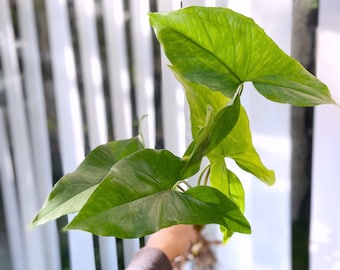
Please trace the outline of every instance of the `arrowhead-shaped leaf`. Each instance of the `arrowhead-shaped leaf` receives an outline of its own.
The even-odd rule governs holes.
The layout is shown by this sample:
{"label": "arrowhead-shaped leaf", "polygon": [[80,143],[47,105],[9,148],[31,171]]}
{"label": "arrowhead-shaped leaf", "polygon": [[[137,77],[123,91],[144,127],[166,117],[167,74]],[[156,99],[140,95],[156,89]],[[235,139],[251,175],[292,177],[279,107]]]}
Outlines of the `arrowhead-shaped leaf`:
{"label": "arrowhead-shaped leaf", "polygon": [[[268,184],[273,184],[275,180],[275,176],[273,171],[266,168],[263,164],[252,143],[252,140],[248,117],[243,107],[241,107],[239,113],[239,117],[235,119],[238,121],[232,124],[233,128],[229,130],[219,144],[215,144],[212,150],[208,154],[209,159],[225,157],[233,158],[240,167],[246,171],[251,173],[263,181]],[[207,107],[209,107],[210,118],[214,118],[216,114],[218,114],[220,110],[225,109],[225,105],[230,101],[230,99],[218,92],[209,90],[207,87],[190,82],[176,74],[177,77],[184,86],[190,109],[190,116],[193,136],[195,142],[199,136],[202,136],[201,131],[207,125],[206,121],[207,117]],[[229,122],[219,123],[219,129],[228,129]]]}
{"label": "arrowhead-shaped leaf", "polygon": [[99,235],[107,236],[111,235],[122,238],[130,238],[143,236],[156,231],[162,228],[177,224],[200,224],[217,223],[238,232],[250,233],[250,226],[236,205],[218,190],[210,187],[194,187],[185,192],[178,192],[174,188],[186,163],[183,159],[177,157],[168,151],[145,149],[129,156],[115,164],[109,173],[71,223],[64,229],[81,229]]}
{"label": "arrowhead-shaped leaf", "polygon": [[207,121],[206,126],[203,127],[198,134],[194,139],[184,155],[184,159],[188,159],[188,163],[183,174],[186,178],[191,176],[198,171],[203,157],[207,155],[216,148],[231,131],[237,122],[239,116],[240,110],[240,105],[239,94],[233,103],[224,107],[214,114],[209,110],[213,109],[207,106],[207,115],[211,115]]}
{"label": "arrowhead-shaped leaf", "polygon": [[[226,167],[226,163],[223,156],[215,157],[213,158],[210,157],[211,166],[210,167],[210,184],[222,192],[236,204],[242,213],[244,213],[245,207],[245,197],[244,190],[242,184],[236,175]],[[223,239],[225,243],[233,234],[233,231],[225,227],[221,226],[221,230],[223,234]]]}
{"label": "arrowhead-shaped leaf", "polygon": [[223,157],[210,160],[212,161],[210,169],[210,182],[212,186],[218,189],[224,193],[228,197],[234,201],[234,202],[239,208],[243,213],[245,209],[244,194],[244,190],[242,185],[240,181],[236,175],[226,167],[225,159]]}
{"label": "arrowhead-shaped leaf", "polygon": [[88,154],[85,159],[73,173],[67,174],[60,179],[54,187],[42,208],[34,219],[32,224],[38,225],[59,217],[63,215],[79,211],[84,204],[98,185],[105,177],[116,162],[125,157],[135,152],[144,148],[144,147],[139,138],[135,137],[127,140],[115,141],[99,146]]}
{"label": "arrowhead-shaped leaf", "polygon": [[171,12],[157,13],[150,13],[150,22],[155,30],[158,39],[171,63],[182,76],[188,81],[204,85],[210,89],[220,91],[231,99],[240,84],[247,81],[252,81],[256,89],[264,96],[273,101],[302,106],[311,106],[324,103],[334,103],[326,86],[306,70],[300,63],[283,52],[263,30],[251,19],[225,8],[190,7]]}
{"label": "arrowhead-shaped leaf", "polygon": [[[194,108],[190,108],[191,111],[195,110],[206,110],[201,116],[205,118],[196,119],[194,120],[191,112],[191,123],[196,131],[193,135],[193,140],[184,155],[184,159],[188,159],[188,163],[183,173],[184,177],[186,178],[191,176],[199,170],[202,158],[214,150],[226,137],[233,129],[238,121],[240,113],[240,99],[241,91],[236,94],[233,100],[228,100],[224,99],[225,103],[221,107],[217,108],[212,106],[209,103],[201,104],[197,102],[191,103],[192,98],[190,102],[188,95],[187,97],[190,107],[196,107]],[[176,76],[186,88],[190,88],[189,83],[182,78],[181,79],[179,74],[175,72]],[[203,121],[202,125],[197,125],[196,120]]]}

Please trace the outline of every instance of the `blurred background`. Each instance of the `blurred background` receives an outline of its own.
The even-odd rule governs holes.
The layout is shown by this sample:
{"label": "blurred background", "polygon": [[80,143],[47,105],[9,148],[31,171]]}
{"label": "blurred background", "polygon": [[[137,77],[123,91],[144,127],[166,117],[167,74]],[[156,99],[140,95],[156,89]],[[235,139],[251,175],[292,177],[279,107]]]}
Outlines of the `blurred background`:
{"label": "blurred background", "polygon": [[[296,58],[309,70],[327,84],[335,100],[340,104],[340,84],[338,78],[340,74],[340,2],[336,0],[296,0],[286,1],[264,0],[124,0],[0,0],[0,270],[92,270],[97,269],[108,270],[123,269],[143,243],[140,239],[121,240],[110,237],[98,237],[82,232],[63,233],[59,231],[67,221],[67,216],[34,229],[29,228],[32,219],[40,208],[53,185],[63,174],[73,171],[91,149],[109,140],[128,138],[137,134],[139,118],[147,114],[142,127],[147,147],[166,148],[179,155],[183,154],[190,139],[189,115],[183,91],[167,67],[168,63],[159,46],[148,23],[147,13],[151,11],[167,11],[194,5],[228,7],[254,19],[283,50]],[[227,245],[214,247],[217,258],[216,269],[241,270],[247,269],[270,270],[299,270],[340,269],[340,217],[338,209],[340,150],[340,107],[332,105],[323,105],[316,108],[297,108],[267,101],[247,84],[244,93],[243,101],[249,116],[255,146],[266,165],[276,171],[277,181],[271,188],[234,167],[246,189],[246,215],[252,225],[252,235],[234,235]],[[208,226],[207,235],[213,239],[220,239],[218,226]],[[193,269],[189,263],[186,269]]]}

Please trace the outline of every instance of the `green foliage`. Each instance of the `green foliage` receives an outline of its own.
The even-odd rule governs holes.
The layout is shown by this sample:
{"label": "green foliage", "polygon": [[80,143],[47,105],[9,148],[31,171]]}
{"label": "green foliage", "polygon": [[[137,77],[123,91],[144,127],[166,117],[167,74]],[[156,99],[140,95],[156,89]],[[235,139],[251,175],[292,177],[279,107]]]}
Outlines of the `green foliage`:
{"label": "green foliage", "polygon": [[324,103],[334,103],[326,86],[306,70],[294,59],[285,54],[265,33],[253,20],[228,9],[218,8],[191,7],[168,13],[154,13],[150,15],[150,20],[168,58],[179,73],[189,81],[204,85],[210,89],[220,91],[231,99],[239,85],[247,81],[253,82],[254,86],[262,95],[271,100],[299,106],[311,106]]}
{"label": "green foliage", "polygon": [[113,166],[111,170],[73,221],[65,229],[81,229],[102,235],[113,235],[123,238],[143,236],[165,227],[176,224],[194,224],[217,223],[227,227],[234,231],[245,232],[250,232],[249,224],[235,204],[218,190],[205,186],[192,188],[185,192],[176,191],[174,187],[180,179],[180,173],[186,164],[184,160],[175,156],[167,150],[158,150],[146,149],[135,153],[123,159]]}
{"label": "green foliage", "polygon": [[[252,143],[251,133],[249,125],[249,121],[245,110],[242,106],[238,111],[240,116],[233,115],[235,123],[230,119],[222,119],[217,125],[216,129],[221,129],[221,132],[225,132],[219,137],[222,139],[215,143],[211,152],[207,155],[210,160],[228,157],[234,159],[237,164],[243,169],[251,173],[263,181],[268,184],[273,184],[275,179],[274,172],[265,168],[260,159]],[[202,129],[212,125],[215,121],[211,121],[219,114],[228,108],[227,105],[231,100],[219,92],[213,91],[202,85],[191,83],[182,78],[177,73],[177,79],[181,82],[185,89],[186,95],[190,109],[191,124],[193,137],[195,142],[198,136],[202,136],[201,131]],[[215,130],[210,132],[211,133],[219,133]],[[233,116],[230,112],[228,117]],[[236,101],[239,102],[239,97]]]}
{"label": "green foliage", "polygon": [[33,221],[35,225],[41,224],[64,215],[79,211],[102,180],[109,172],[114,164],[119,160],[124,158],[132,153],[144,148],[143,144],[140,142],[139,138],[135,137],[127,140],[114,141],[98,147],[88,154],[84,161],[79,166],[75,172],[63,176],[54,187],[52,191],[49,195],[43,207]]}
{"label": "green foliage", "polygon": [[[247,113],[241,104],[241,96],[244,82],[251,81],[258,92],[270,100],[301,106],[312,106],[325,103],[334,103],[326,86],[302,67],[297,61],[284,53],[264,32],[253,20],[227,9],[220,8],[191,7],[171,12],[150,14],[150,21],[162,46],[172,65],[171,69],[178,80],[182,83],[190,109],[190,117],[193,140],[182,157],[178,157],[166,150],[145,149],[139,138],[113,142],[98,147],[90,153],[76,171],[61,178],[52,191],[33,223],[37,225],[70,213],[79,212],[65,229],[79,229],[106,236],[111,235],[123,238],[139,237],[175,224],[219,224],[226,240],[235,232],[250,233],[250,226],[244,215],[244,192],[241,180],[226,166],[225,157],[231,158],[243,169],[271,186],[275,180],[274,172],[266,168],[253,146]],[[187,179],[197,173],[201,174],[200,180],[195,188],[185,184]],[[199,173],[203,157],[209,158],[210,165]],[[203,177],[208,181],[200,182]]]}

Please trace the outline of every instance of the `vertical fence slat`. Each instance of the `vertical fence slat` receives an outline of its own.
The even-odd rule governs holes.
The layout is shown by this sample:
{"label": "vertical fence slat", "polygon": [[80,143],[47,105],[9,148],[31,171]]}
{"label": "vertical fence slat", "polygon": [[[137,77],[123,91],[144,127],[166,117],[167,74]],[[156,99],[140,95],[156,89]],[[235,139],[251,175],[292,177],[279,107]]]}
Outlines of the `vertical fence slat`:
{"label": "vertical fence slat", "polygon": [[141,124],[143,136],[145,141],[145,145],[152,148],[155,147],[155,121],[154,98],[153,66],[152,40],[151,35],[151,29],[148,18],[148,13],[150,10],[149,6],[150,4],[148,0],[141,1],[139,0],[130,0],[131,22],[131,29],[132,39],[131,39],[133,62],[133,69],[135,85],[137,116],[139,119],[144,115],[148,116],[146,117]]}
{"label": "vertical fence slat", "polygon": [[118,269],[118,260],[116,255],[117,253],[117,248],[115,240],[117,240],[113,237],[99,237],[100,259],[101,270],[114,270]]}
{"label": "vertical fence slat", "polygon": [[[290,106],[276,103],[267,100],[252,87],[246,91],[243,100],[250,119],[250,124],[253,135],[254,144],[265,165],[274,170],[276,175],[276,182],[274,186],[269,187],[253,177],[250,189],[246,194],[248,197],[246,207],[249,211],[248,217],[252,223],[253,232],[251,236],[253,264],[253,269],[279,269],[283,270],[290,269],[290,181],[291,151],[290,126]],[[258,0],[255,2],[250,0],[244,7],[246,12],[252,12],[249,14],[283,50],[289,53],[290,48],[291,26],[292,2],[270,2],[263,0]]]}
{"label": "vertical fence slat", "polygon": [[1,55],[4,74],[4,79],[11,137],[13,144],[14,166],[15,166],[18,185],[19,200],[22,217],[21,227],[24,232],[25,240],[25,250],[28,262],[27,269],[31,270],[36,269],[46,270],[46,257],[44,252],[43,237],[41,228],[29,231],[27,228],[38,209],[38,194],[36,190],[34,178],[34,170],[31,158],[32,153],[30,147],[27,125],[27,120],[25,116],[25,108],[17,54],[13,27],[11,19],[9,6],[7,0],[0,0],[0,36],[4,37],[1,48]]}
{"label": "vertical fence slat", "polygon": [[[51,52],[53,80],[56,102],[61,158],[64,174],[74,170],[84,158],[84,144],[79,96],[77,86],[74,57],[71,39],[70,29],[68,23],[69,22],[65,0],[58,1],[45,1],[48,23],[48,30]],[[92,235],[81,231],[72,231],[68,233],[69,239],[71,267],[72,270],[82,269],[83,270],[91,270],[95,269],[94,253],[93,246]]]}
{"label": "vertical fence slat", "polygon": [[[6,132],[4,110],[0,107],[0,177],[5,217],[7,234],[9,241],[9,248],[13,270],[26,270],[27,266],[24,239],[19,211],[18,199],[16,193],[14,170],[11,158],[11,155],[9,147],[9,143]],[[0,37],[0,48],[1,46],[1,35]]]}
{"label": "vertical fence slat", "polygon": [[[103,15],[105,39],[107,56],[110,89],[114,132],[114,139],[124,139],[132,137],[132,108],[130,90],[130,85],[128,64],[127,55],[126,35],[124,9],[123,1],[119,0],[115,1],[103,0]],[[138,251],[139,247],[139,243],[137,239],[126,239],[124,242],[124,261],[126,265],[131,259],[134,253]]]}
{"label": "vertical fence slat", "polygon": [[95,8],[95,4],[93,0],[88,0],[84,1],[78,0],[74,0],[75,6],[76,18],[80,55],[81,69],[84,88],[86,117],[87,117],[90,147],[93,148],[103,143],[107,142],[107,126],[105,110],[105,103],[103,91],[102,76],[98,44],[98,36],[96,28]]}
{"label": "vertical fence slat", "polygon": [[[339,192],[340,186],[339,181],[340,169],[339,171],[340,149],[340,110],[339,106],[329,105],[315,107],[314,116],[314,126],[312,176],[311,229],[310,242],[310,270],[327,269],[340,269],[340,236],[339,229],[340,225],[339,206]],[[327,84],[335,100],[340,104],[340,85],[339,81],[340,67],[340,55],[339,51],[340,43],[340,19],[339,14],[340,2],[336,0],[326,1],[319,1],[319,24],[317,34],[317,51],[316,68],[318,77]]]}
{"label": "vertical fence slat", "polygon": [[124,139],[132,137],[132,114],[130,94],[130,85],[128,64],[127,57],[127,52],[125,28],[125,21],[123,1],[121,0],[114,1],[108,0],[103,0],[102,5],[106,49],[108,68],[108,73],[111,97],[114,134],[115,139]]}
{"label": "vertical fence slat", "polygon": [[[107,128],[107,121],[105,111],[105,103],[103,91],[102,76],[98,44],[98,34],[96,29],[95,12],[95,4],[93,0],[81,1],[83,0],[75,0],[75,7],[77,28],[80,52],[80,57],[82,76],[84,85],[85,101],[86,106],[85,107],[88,124],[89,140],[91,150],[92,149],[101,144],[106,143],[108,139]],[[116,242],[114,237],[99,237],[99,244],[100,264],[102,270],[112,270],[117,269],[118,266],[116,254]]]}
{"label": "vertical fence slat", "polygon": [[[164,144],[165,148],[178,155],[182,155],[186,148],[185,135],[186,137],[185,126],[186,126],[185,119],[185,101],[184,92],[180,84],[176,80],[173,74],[168,67],[169,62],[162,50],[161,54],[162,70],[162,94],[163,130]],[[158,11],[168,11],[180,8],[181,1],[176,0],[170,1],[164,1],[158,0]]]}
{"label": "vertical fence slat", "polygon": [[[39,205],[43,204],[47,195],[52,187],[52,172],[50,154],[50,149],[45,108],[45,103],[43,89],[42,74],[40,64],[40,59],[34,15],[33,5],[31,0],[21,0],[17,2],[20,36],[20,43],[22,47],[23,64],[24,70],[23,70],[27,101],[27,105],[32,144],[33,161],[34,161],[36,183],[39,193]],[[61,269],[58,234],[55,222],[51,222],[42,227],[44,235],[45,248],[47,257],[48,269],[55,270]]]}

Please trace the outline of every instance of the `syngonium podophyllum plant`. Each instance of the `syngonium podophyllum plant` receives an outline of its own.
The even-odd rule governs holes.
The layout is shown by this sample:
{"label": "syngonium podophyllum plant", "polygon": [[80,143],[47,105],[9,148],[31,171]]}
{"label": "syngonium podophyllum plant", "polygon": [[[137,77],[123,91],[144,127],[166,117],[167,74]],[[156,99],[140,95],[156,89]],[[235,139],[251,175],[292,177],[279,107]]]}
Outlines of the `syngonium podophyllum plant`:
{"label": "syngonium podophyllum plant", "polygon": [[[179,157],[167,150],[146,149],[139,135],[130,139],[110,142],[91,151],[75,171],[62,177],[53,188],[41,210],[34,219],[33,224],[38,225],[67,214],[79,212],[64,229],[79,229],[99,235],[127,238],[140,237],[175,224],[219,224],[226,240],[235,232],[251,233],[250,225],[244,215],[244,190],[238,177],[228,167],[225,161],[226,157],[233,159],[239,167],[255,176],[267,184],[272,185],[275,180],[274,172],[265,167],[253,146],[246,112],[239,102],[244,82],[252,82],[256,90],[266,98],[272,101],[300,106],[312,106],[325,103],[335,103],[325,85],[303,68],[301,64],[283,52],[253,20],[224,8],[189,7],[178,11],[150,14],[150,22],[171,64],[171,69],[184,88],[191,115],[190,117],[193,139],[183,156]],[[199,173],[197,186],[190,186],[185,180]],[[208,157],[209,165],[201,170],[201,162],[204,157]]]}

